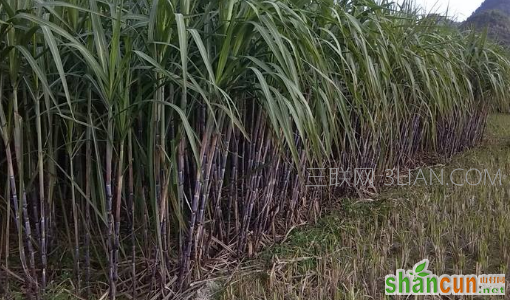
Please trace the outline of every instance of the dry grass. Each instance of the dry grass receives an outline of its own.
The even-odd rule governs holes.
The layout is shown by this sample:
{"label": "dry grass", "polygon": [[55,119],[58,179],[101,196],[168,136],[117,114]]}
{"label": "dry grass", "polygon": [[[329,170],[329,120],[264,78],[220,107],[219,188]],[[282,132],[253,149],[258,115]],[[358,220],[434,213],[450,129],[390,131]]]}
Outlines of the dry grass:
{"label": "dry grass", "polygon": [[[510,193],[509,178],[503,176],[503,186],[425,186],[394,188],[383,193],[373,202],[341,199],[343,209],[321,220],[317,225],[292,233],[288,241],[266,251],[257,261],[248,263],[259,272],[247,274],[237,272],[219,297],[224,300],[233,299],[384,299],[383,290],[384,275],[394,273],[397,268],[409,268],[423,258],[430,258],[432,271],[436,274],[449,273],[502,273],[509,274],[510,260]],[[468,169],[473,168],[495,170],[501,169],[504,175],[510,174],[510,117],[506,115],[496,115],[491,117],[485,143],[481,147],[468,151],[449,162],[445,168],[445,173],[458,168]]]}

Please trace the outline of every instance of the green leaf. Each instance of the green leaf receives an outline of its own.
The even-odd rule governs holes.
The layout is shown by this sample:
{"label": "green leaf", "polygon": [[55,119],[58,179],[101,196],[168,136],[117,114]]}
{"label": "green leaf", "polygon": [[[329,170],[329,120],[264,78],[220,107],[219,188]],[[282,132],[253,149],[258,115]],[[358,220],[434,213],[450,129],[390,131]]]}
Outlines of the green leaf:
{"label": "green leaf", "polygon": [[183,91],[182,95],[181,104],[181,109],[185,110],[187,103],[187,77],[188,68],[187,70],[188,56],[188,40],[185,22],[184,23],[184,18],[182,14],[175,14],[178,31],[179,47],[181,57],[182,79],[183,79],[182,86]]}
{"label": "green leaf", "polygon": [[[47,81],[46,75],[41,69],[37,63],[28,50],[21,46],[15,46],[18,51],[23,55],[40,81],[44,90],[51,99],[56,103],[56,100],[51,90],[51,88]],[[56,106],[56,107],[60,113],[60,107]]]}
{"label": "green leaf", "polygon": [[14,11],[6,0],[0,0],[0,4],[2,4],[4,9],[9,17],[12,18],[15,16],[15,12]]}
{"label": "green leaf", "polygon": [[424,262],[420,264],[415,268],[414,272],[415,270],[415,273],[419,273],[423,271],[424,270],[425,270],[426,265],[426,261],[422,261]]}
{"label": "green leaf", "polygon": [[61,80],[67,102],[70,109],[71,115],[73,115],[73,111],[71,103],[71,98],[67,82],[66,75],[56,41],[55,37],[53,35],[52,31],[46,26],[41,26],[45,39],[48,44],[51,53],[53,57],[54,62]]}

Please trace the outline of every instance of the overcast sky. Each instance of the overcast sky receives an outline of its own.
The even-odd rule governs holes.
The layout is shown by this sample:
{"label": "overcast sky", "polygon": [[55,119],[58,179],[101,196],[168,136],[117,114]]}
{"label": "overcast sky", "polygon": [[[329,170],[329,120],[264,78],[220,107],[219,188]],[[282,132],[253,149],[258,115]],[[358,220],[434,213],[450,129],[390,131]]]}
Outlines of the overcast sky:
{"label": "overcast sky", "polygon": [[417,4],[425,8],[429,12],[435,12],[444,14],[449,7],[448,14],[449,16],[456,17],[457,21],[463,21],[469,17],[481,4],[485,0],[415,0]]}

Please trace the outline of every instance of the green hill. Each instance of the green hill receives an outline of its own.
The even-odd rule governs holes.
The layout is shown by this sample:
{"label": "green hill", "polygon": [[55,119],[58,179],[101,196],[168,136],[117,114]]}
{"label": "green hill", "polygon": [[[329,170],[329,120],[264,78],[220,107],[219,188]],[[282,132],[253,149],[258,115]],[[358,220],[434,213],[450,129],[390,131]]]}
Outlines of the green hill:
{"label": "green hill", "polygon": [[505,46],[510,47],[510,0],[485,0],[482,4],[463,24],[463,28],[467,29],[472,28],[481,30],[487,28],[489,37],[500,44]]}
{"label": "green hill", "polygon": [[497,10],[502,12],[506,14],[506,15],[510,15],[510,0],[485,0],[481,5],[473,14],[474,15],[480,14],[487,11],[493,10]]}

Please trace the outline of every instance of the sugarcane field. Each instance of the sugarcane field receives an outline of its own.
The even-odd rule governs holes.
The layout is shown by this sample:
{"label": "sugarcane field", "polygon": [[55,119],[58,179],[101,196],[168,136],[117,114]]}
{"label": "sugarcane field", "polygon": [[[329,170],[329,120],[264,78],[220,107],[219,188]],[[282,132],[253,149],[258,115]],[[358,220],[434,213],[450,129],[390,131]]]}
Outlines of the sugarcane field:
{"label": "sugarcane field", "polygon": [[126,299],[245,300],[510,299],[510,59],[510,0],[68,0],[0,0],[0,300]]}

